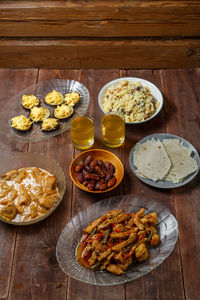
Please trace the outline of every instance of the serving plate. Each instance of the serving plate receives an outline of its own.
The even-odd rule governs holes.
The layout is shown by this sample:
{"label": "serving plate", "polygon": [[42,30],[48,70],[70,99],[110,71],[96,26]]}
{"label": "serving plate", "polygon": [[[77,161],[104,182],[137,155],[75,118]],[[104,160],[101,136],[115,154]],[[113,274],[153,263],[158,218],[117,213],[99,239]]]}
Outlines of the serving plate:
{"label": "serving plate", "polygon": [[43,169],[47,171],[55,176],[58,188],[59,195],[58,200],[56,203],[48,212],[41,216],[32,220],[25,221],[21,222],[11,221],[7,220],[0,215],[0,220],[7,223],[15,225],[30,225],[41,221],[49,216],[57,207],[60,203],[65,193],[66,185],[65,176],[62,169],[58,163],[50,157],[36,153],[17,153],[5,158],[1,160],[0,177],[5,173],[11,170],[22,168],[31,167],[37,167]]}
{"label": "serving plate", "polygon": [[[74,80],[66,80],[57,79],[45,81],[35,85],[33,85],[21,91],[15,96],[11,98],[6,99],[3,101],[4,105],[2,105],[0,113],[0,132],[10,139],[19,142],[34,142],[44,140],[53,136],[55,136],[70,128],[70,121],[72,116],[79,113],[83,114],[87,111],[90,99],[90,95],[88,89],[81,83]],[[52,106],[45,103],[43,99],[46,94],[52,91],[52,90],[56,90],[60,92],[64,95],[67,93],[74,91],[78,92],[80,95],[80,100],[75,106],[73,115],[67,119],[59,122],[59,126],[56,130],[49,132],[45,132],[41,130],[41,123],[33,123],[30,130],[26,132],[21,132],[15,129],[10,126],[10,119],[21,114],[29,117],[29,111],[25,109],[21,104],[21,99],[23,95],[33,93],[40,101],[40,106],[44,107],[49,109],[51,113],[50,117],[53,117],[53,112],[56,106]]]}
{"label": "serving plate", "polygon": [[[98,202],[80,212],[67,223],[59,238],[56,249],[56,253],[57,259],[62,270],[69,276],[77,280],[94,285],[107,286],[121,284],[131,281],[145,275],[160,265],[170,254],[174,248],[178,237],[178,225],[175,218],[168,209],[164,207],[161,203],[132,195],[126,195],[124,196],[116,196]],[[145,213],[149,213],[155,211],[158,215],[158,223],[157,228],[161,243],[156,247],[149,249],[150,256],[148,260],[142,263],[132,264],[128,269],[125,274],[119,276],[103,271],[99,271],[93,272],[92,270],[85,268],[79,264],[76,258],[76,248],[82,235],[82,230],[94,220],[105,214],[105,213],[114,209],[122,209],[126,212],[134,212],[139,211],[143,206],[145,209]]]}
{"label": "serving plate", "polygon": [[[142,181],[147,184],[154,187],[165,189],[177,188],[185,185],[194,179],[198,173],[200,168],[200,160],[199,155],[195,147],[186,140],[178,136],[170,134],[164,133],[156,133],[158,134],[153,134],[146,137],[142,139],[131,149],[129,156],[129,163],[132,170],[135,176]],[[182,181],[178,183],[174,183],[169,181],[160,180],[156,181],[154,181],[150,179],[142,177],[137,174],[137,168],[134,163],[133,156],[133,154],[136,149],[137,144],[141,144],[147,141],[153,139],[162,141],[164,139],[177,139],[181,141],[185,147],[186,147],[192,151],[191,157],[195,159],[197,163],[197,169],[195,172],[188,176]]]}
{"label": "serving plate", "polygon": [[158,88],[152,83],[148,81],[141,78],[133,77],[123,77],[111,81],[107,83],[107,84],[103,86],[98,95],[98,102],[99,106],[103,113],[107,113],[103,110],[102,103],[102,101],[108,88],[113,85],[115,85],[114,86],[118,84],[123,80],[127,80],[134,83],[135,82],[139,81],[144,86],[149,88],[152,95],[160,104],[158,108],[152,116],[147,119],[143,121],[137,122],[126,122],[126,124],[141,124],[146,122],[150,120],[156,116],[161,110],[163,106],[163,98],[162,94]]}

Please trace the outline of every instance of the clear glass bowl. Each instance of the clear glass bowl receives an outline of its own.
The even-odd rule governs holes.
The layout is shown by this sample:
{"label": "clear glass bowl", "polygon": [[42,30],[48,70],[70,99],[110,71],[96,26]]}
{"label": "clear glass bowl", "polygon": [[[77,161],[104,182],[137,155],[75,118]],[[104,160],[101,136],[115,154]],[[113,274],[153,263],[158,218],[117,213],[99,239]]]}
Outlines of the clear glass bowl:
{"label": "clear glass bowl", "polygon": [[[90,95],[88,89],[84,85],[79,82],[72,80],[66,80],[57,79],[53,80],[45,81],[35,85],[33,85],[23,90],[15,96],[11,98],[3,99],[3,101],[0,113],[0,132],[10,139],[19,142],[34,142],[44,140],[50,137],[55,136],[70,128],[70,121],[72,116],[79,113],[85,113],[88,108],[90,99]],[[29,117],[30,111],[24,108],[21,104],[21,99],[23,95],[32,93],[39,98],[41,107],[44,107],[49,109],[51,113],[50,117],[53,117],[53,113],[56,106],[49,105],[44,102],[44,96],[53,90],[56,90],[63,94],[63,96],[67,93],[74,91],[78,92],[80,94],[80,98],[79,102],[75,106],[73,115],[67,119],[63,120],[59,120],[59,126],[56,130],[49,132],[45,132],[41,130],[41,122],[35,123],[34,122],[29,131],[25,132],[21,132],[15,129],[10,126],[10,119],[21,114]]]}
{"label": "clear glass bowl", "polygon": [[49,172],[55,176],[57,181],[59,196],[58,200],[54,206],[45,214],[40,217],[24,222],[19,222],[9,221],[0,216],[0,220],[1,220],[7,223],[15,225],[28,225],[39,222],[49,216],[57,207],[61,201],[65,193],[66,187],[66,185],[65,176],[62,169],[58,163],[50,157],[45,156],[38,153],[17,153],[10,156],[1,160],[1,164],[0,175],[1,176],[5,173],[11,170],[27,167],[37,167],[45,170]]}
{"label": "clear glass bowl", "polygon": [[[160,265],[170,254],[174,248],[178,237],[178,225],[176,220],[169,210],[160,203],[131,195],[127,195],[123,196],[117,196],[98,202],[79,213],[71,219],[69,223],[67,223],[59,238],[56,249],[56,253],[57,259],[62,270],[69,276],[77,280],[95,285],[105,286],[121,284],[134,280],[148,273]],[[161,243],[156,247],[149,249],[150,256],[148,260],[142,263],[132,264],[128,269],[125,274],[119,276],[103,271],[98,271],[94,272],[91,270],[85,268],[79,264],[76,258],[76,248],[82,236],[82,230],[94,220],[105,214],[105,213],[114,209],[123,209],[127,212],[135,212],[144,207],[147,213],[156,211],[158,215],[158,223],[157,228]]]}

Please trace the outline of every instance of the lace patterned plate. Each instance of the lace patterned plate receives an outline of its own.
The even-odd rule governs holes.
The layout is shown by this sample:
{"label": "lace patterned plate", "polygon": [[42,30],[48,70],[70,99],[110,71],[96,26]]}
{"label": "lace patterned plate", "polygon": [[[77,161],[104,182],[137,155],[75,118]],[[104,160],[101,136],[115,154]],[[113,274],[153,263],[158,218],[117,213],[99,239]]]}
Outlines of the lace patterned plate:
{"label": "lace patterned plate", "polygon": [[[87,111],[90,99],[90,95],[88,89],[84,85],[79,82],[72,80],[66,80],[56,79],[42,82],[38,84],[31,86],[23,90],[15,96],[11,98],[4,100],[0,112],[0,132],[10,139],[19,142],[34,142],[44,140],[53,136],[55,136],[70,128],[70,121],[72,116],[79,113],[84,113]],[[67,93],[74,91],[78,92],[80,95],[80,100],[75,106],[73,115],[65,120],[59,122],[59,126],[56,130],[49,132],[43,132],[41,129],[41,122],[35,123],[34,122],[29,131],[25,132],[21,132],[15,129],[10,126],[10,119],[21,114],[29,118],[29,110],[24,109],[24,108],[21,104],[21,99],[23,95],[32,93],[37,96],[40,101],[40,106],[44,107],[49,109],[51,114],[50,117],[53,117],[53,113],[56,106],[49,105],[44,102],[44,96],[53,90],[56,90],[63,94],[63,96]]]}
{"label": "lace patterned plate", "polygon": [[[69,223],[67,223],[59,238],[56,249],[56,253],[57,259],[62,270],[69,276],[80,281],[91,284],[105,286],[121,284],[134,280],[148,273],[160,265],[170,254],[174,248],[178,237],[178,225],[176,220],[169,210],[160,203],[131,195],[127,195],[123,196],[117,196],[96,203],[79,213],[71,219]],[[161,240],[160,244],[156,247],[149,249],[150,256],[148,260],[142,263],[132,264],[128,269],[125,274],[119,276],[103,271],[98,271],[94,272],[91,270],[85,268],[79,264],[76,258],[76,247],[82,235],[82,230],[94,220],[105,214],[105,213],[114,209],[123,209],[127,212],[135,212],[144,207],[146,213],[156,211],[158,215],[158,222],[157,229]]]}

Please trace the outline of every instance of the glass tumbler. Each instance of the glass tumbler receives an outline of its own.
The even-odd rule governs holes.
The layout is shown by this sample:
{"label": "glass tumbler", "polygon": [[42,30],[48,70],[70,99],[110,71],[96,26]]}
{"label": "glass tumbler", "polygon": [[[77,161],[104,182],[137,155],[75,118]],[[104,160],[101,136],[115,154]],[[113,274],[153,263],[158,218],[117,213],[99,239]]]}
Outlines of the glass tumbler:
{"label": "glass tumbler", "polygon": [[92,117],[90,115],[86,114],[82,115],[81,114],[74,116],[71,121],[71,135],[73,144],[77,149],[86,150],[84,149],[88,149],[93,146],[94,140],[94,121]]}
{"label": "glass tumbler", "polygon": [[101,120],[101,131],[102,139],[104,144],[109,147],[114,148],[118,147],[122,145],[125,139],[125,122],[123,116],[119,115],[121,114],[114,113],[111,113],[104,115]]}

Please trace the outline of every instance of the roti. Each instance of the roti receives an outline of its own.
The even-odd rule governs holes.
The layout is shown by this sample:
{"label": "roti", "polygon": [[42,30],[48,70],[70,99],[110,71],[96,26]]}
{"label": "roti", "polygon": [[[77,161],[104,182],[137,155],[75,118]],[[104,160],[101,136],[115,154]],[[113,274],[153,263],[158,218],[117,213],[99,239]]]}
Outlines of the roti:
{"label": "roti", "polygon": [[168,154],[172,164],[170,169],[168,173],[165,178],[165,180],[168,180],[174,182],[172,183],[177,183],[181,181],[186,177],[197,170],[197,164],[196,160],[191,157],[191,155],[192,151],[186,147],[177,139],[163,139],[163,144]]}
{"label": "roti", "polygon": [[179,139],[164,139],[163,141],[152,139],[141,144],[137,144],[135,150],[133,154],[134,163],[137,168],[137,174],[142,177],[148,178],[154,181],[163,180],[170,181],[174,183],[179,183],[186,177],[195,172],[198,168],[196,160],[191,156],[192,152],[189,148],[185,147]]}
{"label": "roti", "polygon": [[136,150],[134,154],[134,162],[136,163],[138,175],[149,178],[155,181],[158,180],[162,180],[167,174],[171,166],[171,162],[167,153],[162,143],[158,140],[153,139],[150,141],[146,141],[145,143],[137,145]]}

